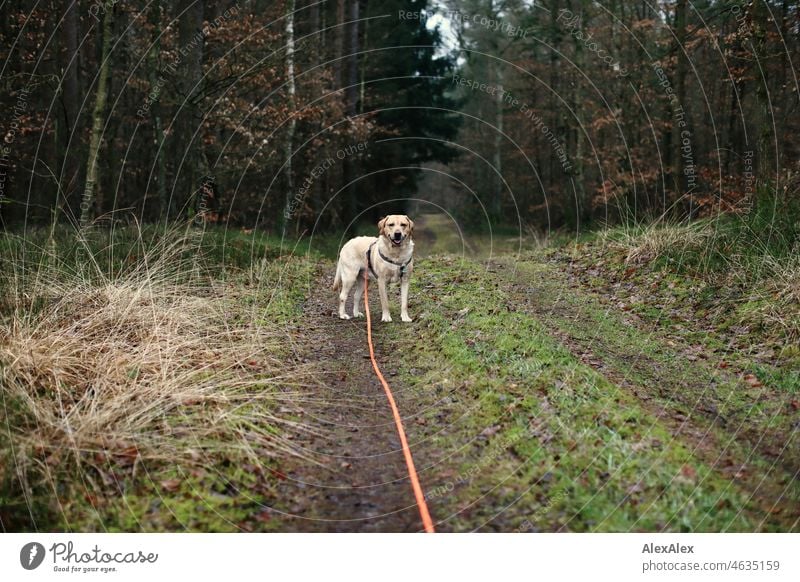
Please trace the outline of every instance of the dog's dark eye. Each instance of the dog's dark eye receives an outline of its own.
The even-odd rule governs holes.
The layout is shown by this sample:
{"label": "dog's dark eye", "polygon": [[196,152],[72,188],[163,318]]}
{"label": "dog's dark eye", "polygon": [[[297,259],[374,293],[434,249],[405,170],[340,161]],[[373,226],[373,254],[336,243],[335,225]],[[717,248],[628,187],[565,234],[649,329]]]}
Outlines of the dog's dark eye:
{"label": "dog's dark eye", "polygon": [[387,226],[392,227],[394,226],[394,223],[391,223]]}
{"label": "dog's dark eye", "polygon": [[403,223],[402,222],[401,227],[407,227],[408,225],[409,224]]}

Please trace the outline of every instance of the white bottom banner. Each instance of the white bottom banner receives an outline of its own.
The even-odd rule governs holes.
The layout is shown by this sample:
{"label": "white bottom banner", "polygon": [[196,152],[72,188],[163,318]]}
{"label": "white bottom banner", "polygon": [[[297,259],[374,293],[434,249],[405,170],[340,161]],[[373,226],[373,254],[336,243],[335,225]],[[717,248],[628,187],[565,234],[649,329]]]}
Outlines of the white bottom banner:
{"label": "white bottom banner", "polygon": [[258,580],[287,579],[336,581],[385,580],[548,580],[553,579],[622,580],[765,580],[769,581],[800,580],[800,534],[345,534],[5,534],[0,537],[0,569],[3,581],[30,580],[185,580],[188,575],[199,579]]}

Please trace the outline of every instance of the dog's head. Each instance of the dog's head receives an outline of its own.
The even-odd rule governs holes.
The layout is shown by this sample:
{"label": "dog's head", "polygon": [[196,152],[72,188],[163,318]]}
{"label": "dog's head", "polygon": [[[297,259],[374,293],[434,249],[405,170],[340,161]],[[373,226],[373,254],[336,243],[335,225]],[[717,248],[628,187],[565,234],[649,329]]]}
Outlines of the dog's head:
{"label": "dog's head", "polygon": [[385,236],[393,246],[400,246],[412,235],[414,224],[412,220],[406,215],[388,215],[379,221],[378,225],[379,231],[379,235]]}

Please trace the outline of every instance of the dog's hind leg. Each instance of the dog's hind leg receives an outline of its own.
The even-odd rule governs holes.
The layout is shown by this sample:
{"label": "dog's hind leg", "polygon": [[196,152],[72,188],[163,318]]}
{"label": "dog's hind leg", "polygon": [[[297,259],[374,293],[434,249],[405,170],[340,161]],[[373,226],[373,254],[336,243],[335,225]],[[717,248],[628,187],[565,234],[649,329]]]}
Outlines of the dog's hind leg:
{"label": "dog's hind leg", "polygon": [[350,319],[345,310],[346,301],[350,291],[355,281],[355,279],[350,272],[345,269],[342,269],[341,276],[341,289],[339,295],[339,319]]}
{"label": "dog's hind leg", "polygon": [[335,291],[338,290],[341,285],[341,267],[339,263],[337,263],[337,266],[334,281],[331,289]]}
{"label": "dog's hind leg", "polygon": [[353,303],[353,317],[363,317],[364,315],[361,310],[361,304],[362,306],[364,288],[363,269],[359,274],[355,283],[355,287]]}

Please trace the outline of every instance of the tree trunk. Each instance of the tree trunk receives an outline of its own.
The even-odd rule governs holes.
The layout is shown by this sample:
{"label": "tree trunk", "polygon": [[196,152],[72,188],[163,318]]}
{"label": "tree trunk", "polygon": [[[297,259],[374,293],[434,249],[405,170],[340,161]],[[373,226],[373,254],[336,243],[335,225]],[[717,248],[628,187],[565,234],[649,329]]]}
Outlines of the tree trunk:
{"label": "tree trunk", "polygon": [[[349,41],[347,48],[347,69],[346,114],[351,117],[356,116],[359,93],[358,59],[359,43],[359,0],[350,0],[348,32]],[[360,182],[356,181],[348,188],[349,192],[349,216],[356,216],[358,211],[359,187]],[[357,162],[351,155],[343,160],[344,177],[345,183],[351,181],[352,177],[358,175]]]}
{"label": "tree trunk", "polygon": [[[285,58],[287,81],[288,110],[290,117],[288,123],[284,154],[285,158],[284,170],[286,187],[286,192],[282,224],[282,237],[285,237],[288,223],[291,219],[291,206],[294,195],[293,170],[292,158],[294,137],[296,128],[295,109],[295,95],[296,91],[295,82],[294,63],[295,49],[294,22],[295,0],[287,0],[286,35],[286,60]],[[299,212],[299,208],[295,208],[295,212]]]}
{"label": "tree trunk", "polygon": [[495,171],[493,176],[494,194],[494,198],[492,208],[495,220],[502,222],[503,217],[502,208],[503,210],[502,201],[504,196],[503,177],[502,145],[504,138],[504,110],[503,87],[503,73],[499,62],[495,62],[493,65],[497,90],[495,98],[495,125],[494,136],[493,163]]}
{"label": "tree trunk", "polygon": [[769,10],[764,0],[753,0],[752,4],[753,42],[752,48],[755,60],[754,69],[754,76],[757,84],[756,91],[758,129],[757,151],[758,149],[757,172],[758,191],[762,193],[766,192],[772,182],[773,172],[777,172],[774,165],[775,159],[773,152],[773,121],[768,82],[767,63],[767,29],[769,25]]}
{"label": "tree trunk", "polygon": [[307,8],[308,18],[306,26],[308,30],[299,35],[302,36],[309,35],[306,45],[314,46],[316,50],[311,51],[309,61],[314,64],[318,64],[324,60],[324,52],[325,48],[324,41],[324,36],[321,32],[320,3],[315,0],[305,0],[305,5]]}
{"label": "tree trunk", "polygon": [[[363,112],[365,107],[365,83],[368,55],[365,51],[364,54],[360,55],[361,62],[360,83],[359,106],[359,112]],[[369,32],[369,6],[367,2],[366,8],[367,9],[363,23],[364,29],[364,34],[363,47],[368,51],[369,44],[369,40],[368,36]]]}
{"label": "tree trunk", "polygon": [[[737,149],[739,131],[737,123],[744,92],[744,81],[738,79],[731,82],[729,107],[728,108],[728,136],[725,160],[725,171],[726,175],[730,175],[732,171],[733,156]],[[749,147],[750,143],[745,145]]]}
{"label": "tree trunk", "polygon": [[349,17],[350,23],[348,24],[349,32],[349,41],[347,61],[347,69],[346,110],[348,115],[353,116],[357,113],[357,105],[359,94],[358,62],[359,40],[359,0],[351,0]]}
{"label": "tree trunk", "polygon": [[62,98],[65,122],[63,136],[59,143],[63,143],[65,148],[60,157],[63,161],[60,173],[60,187],[65,197],[69,196],[78,179],[79,169],[78,153],[80,149],[81,139],[81,132],[75,130],[78,121],[80,98],[81,93],[79,79],[80,61],[79,63],[77,2],[66,8],[62,33],[65,56],[63,88]]}
{"label": "tree trunk", "polygon": [[97,161],[101,144],[104,112],[107,98],[108,81],[110,66],[110,51],[113,16],[113,8],[109,7],[103,14],[101,60],[98,83],[93,111],[86,174],[86,179],[81,208],[80,224],[82,228],[86,228],[95,215],[95,204],[98,186],[99,174]]}
{"label": "tree trunk", "polygon": [[[560,27],[557,22],[558,13],[560,2],[557,0],[551,0],[550,5],[550,17],[553,34],[550,40],[551,46],[549,53],[549,81],[550,89],[548,99],[550,115],[547,122],[551,131],[556,131],[561,108],[556,96],[561,94],[561,88],[559,82],[559,76],[562,72],[562,68],[559,63],[558,51],[561,43]],[[555,153],[551,151],[548,160],[548,179],[552,182],[556,181],[557,172],[555,164]],[[562,197],[572,194],[562,190]],[[547,142],[544,147],[550,149],[551,145]]]}
{"label": "tree trunk", "polygon": [[160,0],[153,0],[150,13],[150,22],[153,27],[153,41],[148,56],[148,74],[151,93],[157,92],[150,106],[150,116],[153,127],[153,142],[156,149],[155,153],[156,173],[156,190],[157,190],[155,215],[160,219],[164,219],[168,204],[166,190],[166,165],[164,147],[164,136],[160,103],[162,96],[164,81],[159,72],[159,63],[158,56],[161,52],[161,5]]}
{"label": "tree trunk", "polygon": [[333,64],[335,89],[340,90],[343,86],[343,61],[345,53],[344,47],[345,45],[345,0],[338,0],[337,4],[336,19],[335,48],[336,54]]}
{"label": "tree trunk", "polygon": [[199,121],[195,99],[202,76],[203,43],[202,32],[204,16],[204,0],[182,0],[178,6],[180,16],[179,29],[179,41],[181,49],[181,58],[179,66],[182,107],[175,120],[176,128],[173,145],[177,192],[175,196],[179,213],[185,213],[189,219],[193,219],[196,208],[195,202],[202,186],[201,154],[202,138],[195,123]]}
{"label": "tree trunk", "polygon": [[[578,230],[590,220],[590,204],[586,197],[582,156],[583,138],[581,132],[583,114],[582,116],[583,98],[580,90],[581,84],[580,74],[576,73],[573,77],[573,86],[571,90],[571,105],[576,117],[575,126],[568,134],[572,139],[566,143],[568,153],[572,148],[574,167],[571,173],[575,185],[577,198],[575,202],[576,209],[576,229]],[[584,43],[578,39],[576,35],[572,35],[575,54],[574,60],[576,69],[580,71],[584,71]],[[585,17],[584,0],[578,0],[578,15],[582,23]],[[571,1],[568,5],[569,10],[574,13]],[[567,192],[567,197],[571,193]]]}
{"label": "tree trunk", "polygon": [[673,182],[677,198],[681,199],[684,194],[684,159],[682,153],[682,132],[686,131],[681,125],[679,120],[684,121],[686,113],[685,108],[686,103],[685,82],[687,63],[685,42],[686,36],[686,14],[687,0],[677,0],[675,11],[674,30],[676,41],[677,60],[675,72],[675,90],[676,100],[672,108],[672,128],[673,164],[672,168],[673,174]]}

